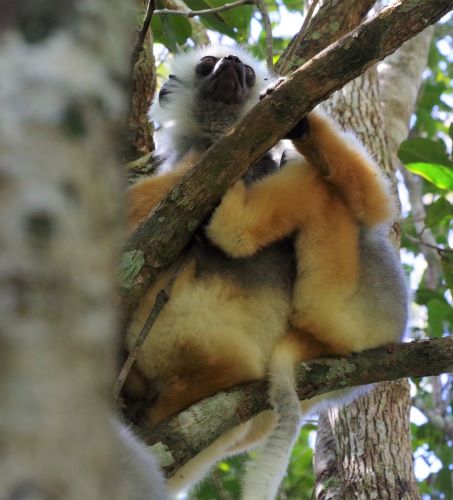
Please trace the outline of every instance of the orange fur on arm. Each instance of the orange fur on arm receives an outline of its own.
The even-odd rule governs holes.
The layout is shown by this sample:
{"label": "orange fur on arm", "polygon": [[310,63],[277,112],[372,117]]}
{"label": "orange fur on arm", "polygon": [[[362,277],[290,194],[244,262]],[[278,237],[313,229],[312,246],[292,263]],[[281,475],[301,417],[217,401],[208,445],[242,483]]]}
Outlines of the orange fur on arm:
{"label": "orange fur on arm", "polygon": [[236,258],[249,256],[265,246],[288,235],[298,227],[307,211],[307,206],[316,210],[324,198],[325,189],[322,181],[314,170],[302,160],[288,165],[278,172],[267,177],[248,188],[244,185],[243,181],[238,181],[224,196],[221,203],[214,213],[207,229],[207,234],[210,239],[232,257]]}
{"label": "orange fur on arm", "polygon": [[183,177],[188,170],[194,165],[201,154],[190,152],[179,162],[175,166],[171,171],[163,174],[153,176],[139,181],[128,190],[127,197],[127,203],[128,207],[127,214],[127,224],[129,232],[133,232],[137,227],[147,219],[152,210],[166,195]]}
{"label": "orange fur on arm", "polygon": [[392,220],[395,214],[395,202],[390,192],[390,187],[389,183],[364,147],[353,135],[343,132],[331,118],[319,112],[313,112],[308,115],[309,132],[300,139],[293,141],[296,148],[303,155],[324,175],[326,180],[336,186],[340,191],[357,221],[371,227]]}

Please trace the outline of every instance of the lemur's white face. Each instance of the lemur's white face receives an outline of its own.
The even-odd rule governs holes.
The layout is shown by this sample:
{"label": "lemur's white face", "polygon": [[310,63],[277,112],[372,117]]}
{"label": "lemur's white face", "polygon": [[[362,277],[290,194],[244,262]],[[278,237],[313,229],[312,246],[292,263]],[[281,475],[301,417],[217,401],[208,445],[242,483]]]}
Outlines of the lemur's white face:
{"label": "lemur's white face", "polygon": [[159,123],[163,129],[159,141],[159,153],[167,157],[170,147],[184,149],[192,136],[195,140],[201,137],[215,139],[258,102],[260,93],[275,79],[262,64],[241,47],[235,46],[231,47],[210,45],[176,56],[171,65],[171,75],[155,99],[149,113],[150,119]]}
{"label": "lemur's white face", "polygon": [[254,69],[250,66],[243,63],[239,57],[233,54],[228,55],[220,58],[211,55],[202,57],[199,62],[195,67],[196,78],[199,91],[199,98],[227,104],[242,104],[248,99],[249,95],[256,83],[256,78]]}

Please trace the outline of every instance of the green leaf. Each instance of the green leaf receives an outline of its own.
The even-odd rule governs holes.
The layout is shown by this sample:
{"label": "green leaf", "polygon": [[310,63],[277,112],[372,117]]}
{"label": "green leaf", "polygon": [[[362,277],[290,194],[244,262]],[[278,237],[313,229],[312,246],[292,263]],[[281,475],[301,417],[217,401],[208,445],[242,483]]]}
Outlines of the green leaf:
{"label": "green leaf", "polygon": [[119,275],[120,273],[120,282],[122,286],[127,289],[131,288],[133,285],[136,277],[142,268],[145,262],[144,255],[142,251],[133,250],[128,252],[123,253],[121,257]]}
{"label": "green leaf", "polygon": [[152,19],[151,23],[151,27],[153,35],[154,42],[160,43],[165,45],[164,40],[164,33],[162,21],[162,16],[153,16]]}
{"label": "green leaf", "polygon": [[[437,475],[435,484],[438,488],[439,492],[443,492],[442,493],[443,498],[453,498],[453,490],[451,472],[449,469],[448,459],[447,462],[444,462],[444,466]],[[451,459],[451,448],[450,451],[450,455],[449,459]],[[439,495],[437,498],[441,498]]]}
{"label": "green leaf", "polygon": [[[232,26],[226,20],[225,12],[221,12],[210,15],[203,15],[199,17],[201,23],[210,29],[214,30],[231,37],[231,38],[235,39],[236,33]],[[195,11],[209,9],[223,5],[225,2],[221,1],[207,0],[186,0],[185,2],[190,9]]]}
{"label": "green leaf", "polygon": [[303,10],[301,5],[306,3],[299,0],[283,0],[283,2],[285,6],[288,10],[296,11],[300,13],[302,13]]}
{"label": "green leaf", "polygon": [[441,197],[431,204],[426,206],[426,210],[427,214],[425,221],[426,226],[430,228],[435,226],[439,226],[450,221],[453,217],[453,206],[445,197]]}
{"label": "green leaf", "polygon": [[438,300],[442,301],[446,303],[444,296],[443,298],[443,293],[439,290],[434,290],[426,288],[420,288],[416,291],[415,298],[415,302],[420,305],[426,305],[431,300]]}
{"label": "green leaf", "polygon": [[183,45],[192,34],[192,27],[190,23],[187,18],[180,16],[169,15],[171,16],[165,16],[168,17],[169,25],[173,31],[175,35],[177,42],[180,46]]}
{"label": "green leaf", "polygon": [[179,16],[167,15],[162,17],[162,23],[163,25],[165,45],[175,53],[179,52],[179,46],[183,44],[191,33],[191,28],[190,24],[186,18]]}
{"label": "green leaf", "polygon": [[430,47],[428,59],[428,64],[431,69],[436,70],[440,60],[441,60],[441,56],[439,52],[439,50],[434,40],[433,40]]}
{"label": "green leaf", "polygon": [[430,163],[444,165],[452,165],[445,151],[443,143],[424,138],[416,138],[414,139],[410,139],[402,142],[399,149],[398,154],[399,159],[405,164],[418,163]]}
{"label": "green leaf", "polygon": [[189,21],[185,17],[172,15],[164,15],[160,16],[153,16],[151,25],[153,33],[154,42],[164,44],[171,52],[175,53],[179,52],[179,47],[185,43],[192,33],[192,27]]}
{"label": "green leaf", "polygon": [[440,189],[453,190],[453,169],[444,165],[431,163],[423,163],[412,163],[406,164],[406,168],[412,172],[426,179]]}
{"label": "green leaf", "polygon": [[450,305],[444,301],[436,299],[429,301],[427,306],[428,312],[428,323],[433,337],[441,337],[444,333],[446,328],[447,318],[451,315],[452,311]]}
{"label": "green leaf", "polygon": [[[235,38],[241,42],[246,42],[248,38],[250,29],[250,24],[253,12],[253,7],[250,5],[244,5],[239,7],[220,13],[222,17],[235,33]],[[226,3],[222,0],[208,0],[215,6],[221,6]]]}
{"label": "green leaf", "polygon": [[445,281],[448,288],[453,292],[453,254],[449,253],[443,253],[441,257],[441,263]]}

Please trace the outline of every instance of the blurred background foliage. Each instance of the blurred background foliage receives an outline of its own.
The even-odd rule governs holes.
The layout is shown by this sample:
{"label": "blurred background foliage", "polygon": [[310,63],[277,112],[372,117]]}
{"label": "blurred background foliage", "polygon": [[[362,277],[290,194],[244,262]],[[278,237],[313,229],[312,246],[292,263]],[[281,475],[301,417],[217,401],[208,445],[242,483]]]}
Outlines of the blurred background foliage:
{"label": "blurred background foliage", "polygon": [[[452,230],[453,210],[453,154],[452,150],[453,128],[452,114],[453,100],[453,16],[449,16],[436,26],[422,88],[410,126],[410,136],[400,147],[399,191],[403,209],[402,232],[402,259],[411,284],[413,299],[408,337],[415,339],[451,335],[453,320],[452,298],[453,276]],[[453,438],[452,375],[445,375],[412,381],[413,406],[411,416],[416,475],[424,499],[453,499],[453,465],[452,446]],[[152,27],[158,84],[168,77],[167,59],[174,54],[188,47],[213,41],[230,44],[236,42],[246,45],[257,58],[265,60],[267,52],[266,36],[263,26],[263,15],[256,1],[254,5],[242,5],[230,10],[193,17],[174,15],[154,15],[152,21]],[[293,454],[291,463],[280,494],[281,499],[309,499],[313,497],[312,453],[317,422],[311,422],[303,428]],[[271,20],[274,63],[303,23],[304,2],[299,0],[265,0],[264,4]],[[235,499],[239,497],[239,478],[244,468],[244,457],[236,457],[220,464],[191,497],[201,500],[216,499]],[[202,10],[223,6],[226,2],[219,0],[157,0],[157,9]],[[419,211],[414,215],[414,200],[422,209],[422,217]],[[408,179],[415,180],[418,189],[408,186]],[[137,13],[141,20],[143,10]],[[409,177],[407,171],[415,175]]]}

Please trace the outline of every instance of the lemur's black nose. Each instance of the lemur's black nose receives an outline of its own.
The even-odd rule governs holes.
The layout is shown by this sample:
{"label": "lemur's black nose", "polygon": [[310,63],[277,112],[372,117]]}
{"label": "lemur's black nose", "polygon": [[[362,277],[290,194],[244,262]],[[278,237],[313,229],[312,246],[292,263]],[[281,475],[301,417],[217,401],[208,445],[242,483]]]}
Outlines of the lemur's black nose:
{"label": "lemur's black nose", "polygon": [[230,61],[234,63],[240,63],[242,62],[237,56],[231,55],[229,55],[225,57],[225,59]]}

